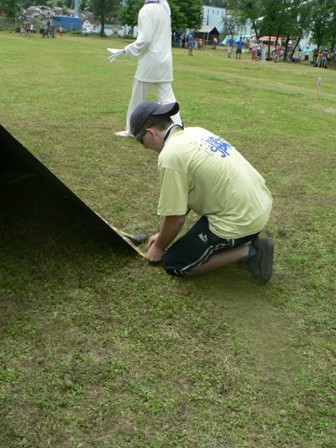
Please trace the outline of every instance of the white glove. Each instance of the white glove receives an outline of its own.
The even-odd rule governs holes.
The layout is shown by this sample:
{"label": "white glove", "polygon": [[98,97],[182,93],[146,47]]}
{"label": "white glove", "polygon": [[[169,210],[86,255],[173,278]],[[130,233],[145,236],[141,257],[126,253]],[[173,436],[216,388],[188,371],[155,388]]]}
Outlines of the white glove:
{"label": "white glove", "polygon": [[109,58],[110,62],[112,62],[116,59],[123,55],[125,52],[125,50],[121,50],[117,52],[116,53],[111,55]]}

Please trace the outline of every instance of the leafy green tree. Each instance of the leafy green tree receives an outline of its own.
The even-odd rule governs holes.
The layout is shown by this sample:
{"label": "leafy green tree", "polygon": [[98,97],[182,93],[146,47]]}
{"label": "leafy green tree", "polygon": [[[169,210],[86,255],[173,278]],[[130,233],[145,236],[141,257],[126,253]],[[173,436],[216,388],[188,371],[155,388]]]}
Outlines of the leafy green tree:
{"label": "leafy green tree", "polygon": [[118,9],[121,0],[91,0],[90,5],[92,11],[96,17],[100,19],[101,27],[100,36],[104,36],[105,23],[115,15]]}
{"label": "leafy green tree", "polygon": [[170,4],[172,15],[172,28],[173,30],[189,28],[190,29],[197,29],[201,27],[203,20],[203,0],[172,0]]}
{"label": "leafy green tree", "polygon": [[[285,58],[287,55],[289,42],[294,41],[293,53],[304,35],[308,34],[311,26],[312,2],[300,0],[258,0],[254,2],[250,0],[228,0],[228,7],[232,9],[232,16],[242,24],[249,20],[252,22],[252,28],[257,39],[263,35],[274,36],[283,40],[285,44]],[[270,56],[270,45],[268,48],[268,56]]]}
{"label": "leafy green tree", "polygon": [[[196,29],[201,26],[203,19],[203,0],[170,0],[169,3],[171,9],[172,25],[172,29],[174,30],[187,28]],[[121,23],[131,26],[135,26],[137,23],[137,19],[138,13],[145,2],[142,0],[126,0],[120,10],[120,17]]]}
{"label": "leafy green tree", "polygon": [[[289,43],[292,41],[293,45],[291,49],[293,55],[300,41],[309,31],[309,27],[311,23],[311,6],[310,2],[299,0],[263,0],[264,11],[263,12],[264,16],[260,22],[261,27],[260,31],[262,35],[274,36],[278,39],[281,39],[285,47],[284,57],[287,58],[289,47]],[[268,56],[270,56],[270,46],[268,49]]]}
{"label": "leafy green tree", "polygon": [[264,4],[263,0],[228,0],[227,3],[227,14],[231,16],[231,24],[237,24],[244,25],[248,20],[251,22],[251,26],[257,38],[260,36],[261,18],[265,15],[265,11]]}
{"label": "leafy green tree", "polygon": [[[25,9],[28,9],[29,7],[34,5],[34,1],[32,0],[24,0],[20,2],[20,6]],[[44,3],[38,3],[41,5],[45,5],[47,1],[48,0],[45,0]]]}
{"label": "leafy green tree", "polygon": [[226,16],[222,18],[222,21],[223,27],[222,31],[224,35],[234,35],[235,33],[235,29],[241,25],[240,21],[237,17],[230,15],[226,15]]}
{"label": "leafy green tree", "polygon": [[330,50],[334,50],[336,46],[336,2],[334,2],[334,3],[331,10],[330,20],[328,29],[329,39],[329,48]]}
{"label": "leafy green tree", "polygon": [[15,17],[19,11],[19,8],[17,4],[12,0],[0,0],[0,13],[4,15],[9,18],[15,18]]}
{"label": "leafy green tree", "polygon": [[227,0],[203,0],[203,4],[209,6],[225,8],[227,3]]}
{"label": "leafy green tree", "polygon": [[288,8],[287,13],[287,21],[286,25],[287,39],[287,43],[285,51],[287,57],[287,47],[289,40],[292,40],[294,44],[292,50],[292,55],[293,55],[301,40],[305,35],[308,35],[311,29],[312,19],[312,4],[309,2],[303,2],[300,0],[294,0],[292,6]]}
{"label": "leafy green tree", "polygon": [[[260,37],[263,35],[272,36],[276,36],[276,44],[281,37],[281,41],[284,36],[288,35],[288,25],[290,21],[291,15],[293,13],[296,21],[297,13],[293,8],[288,9],[288,5],[291,0],[263,0],[263,16],[259,23],[260,27],[259,32],[260,30]],[[268,57],[270,57],[270,45],[268,45]],[[291,3],[294,4],[295,0]]]}
{"label": "leafy green tree", "polygon": [[330,47],[332,50],[335,46],[336,32],[336,17],[335,15],[336,11],[335,0],[320,0],[314,2],[313,9],[313,14],[312,33],[313,39],[316,43],[318,48],[323,46],[324,47]]}
{"label": "leafy green tree", "polygon": [[80,11],[83,11],[90,10],[90,1],[88,0],[81,0],[79,3],[79,7]]}
{"label": "leafy green tree", "polygon": [[119,18],[122,24],[124,24],[133,27],[137,25],[137,21],[138,13],[142,6],[143,6],[144,2],[143,0],[128,0],[124,2],[124,4],[120,7],[119,12]]}

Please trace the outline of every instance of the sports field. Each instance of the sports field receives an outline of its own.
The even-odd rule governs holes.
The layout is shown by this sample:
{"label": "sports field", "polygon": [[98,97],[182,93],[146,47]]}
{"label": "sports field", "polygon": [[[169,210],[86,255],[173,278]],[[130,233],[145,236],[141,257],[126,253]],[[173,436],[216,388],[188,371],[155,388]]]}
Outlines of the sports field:
{"label": "sports field", "polygon": [[[235,266],[201,277],[186,280],[169,277],[157,266],[150,266],[144,259],[111,243],[103,232],[41,186],[40,191],[30,189],[29,179],[17,177],[12,189],[6,176],[0,177],[0,448],[124,448],[195,447],[224,448],[332,448],[336,447],[335,330],[335,211],[336,195],[335,174],[336,70],[323,70],[301,63],[253,62],[247,53],[242,60],[228,59],[224,48],[197,50],[189,58],[186,50],[174,48],[174,90],[185,126],[203,126],[225,138],[243,154],[265,178],[274,199],[273,214],[262,236],[271,236],[275,243],[274,278],[263,288],[250,282],[247,272]],[[0,32],[0,123],[91,207],[110,222],[130,232],[156,233],[161,220],[155,215],[159,189],[155,153],[144,149],[132,139],[118,139],[113,132],[123,129],[136,62],[124,56],[110,65],[106,47],[122,48],[128,41],[66,36],[52,40]],[[316,78],[322,77],[317,91]]]}

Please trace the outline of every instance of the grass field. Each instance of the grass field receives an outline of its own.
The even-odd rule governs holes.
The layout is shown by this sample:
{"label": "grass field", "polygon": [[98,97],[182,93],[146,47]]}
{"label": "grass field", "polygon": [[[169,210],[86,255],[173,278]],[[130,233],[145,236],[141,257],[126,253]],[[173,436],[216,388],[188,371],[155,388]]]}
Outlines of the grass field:
{"label": "grass field", "polygon": [[[276,252],[273,278],[265,288],[252,284],[246,272],[235,266],[202,277],[184,280],[167,276],[160,268],[148,265],[146,261],[111,244],[106,235],[42,185],[32,186],[26,179],[15,184],[9,197],[1,180],[0,245],[0,448],[11,448],[217,447],[229,448],[332,448],[336,447],[335,324],[335,168],[336,70],[321,70],[304,64],[253,63],[246,53],[242,61],[229,60],[224,49],[197,51],[190,58],[183,49],[174,49],[174,89],[185,125],[203,126],[227,139],[263,174],[274,198],[274,210],[263,235],[274,237]],[[125,41],[67,36],[50,40],[1,32],[0,37],[0,123],[97,212],[112,223],[128,231],[154,233],[161,225],[156,210],[159,189],[155,153],[142,148],[133,140],[116,138],[113,131],[123,129],[136,61],[124,57],[109,65],[107,47],[123,47]],[[316,76],[322,77],[321,87],[316,91]],[[190,216],[188,225],[197,217]]]}

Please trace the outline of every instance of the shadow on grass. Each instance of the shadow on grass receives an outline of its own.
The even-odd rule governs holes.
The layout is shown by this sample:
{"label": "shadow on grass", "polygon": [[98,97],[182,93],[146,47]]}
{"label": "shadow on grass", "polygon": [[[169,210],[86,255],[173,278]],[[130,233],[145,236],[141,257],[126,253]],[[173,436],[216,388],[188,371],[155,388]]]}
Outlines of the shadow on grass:
{"label": "shadow on grass", "polygon": [[92,214],[87,213],[85,209],[78,207],[60,192],[49,186],[45,180],[35,175],[10,171],[12,172],[0,173],[1,192],[0,190],[1,215],[0,226],[1,264],[9,269],[14,268],[20,271],[24,265],[33,276],[32,281],[48,263],[52,269],[56,264],[58,269],[65,269],[77,259],[110,254],[117,259],[135,254],[133,250],[126,245],[123,240]]}

